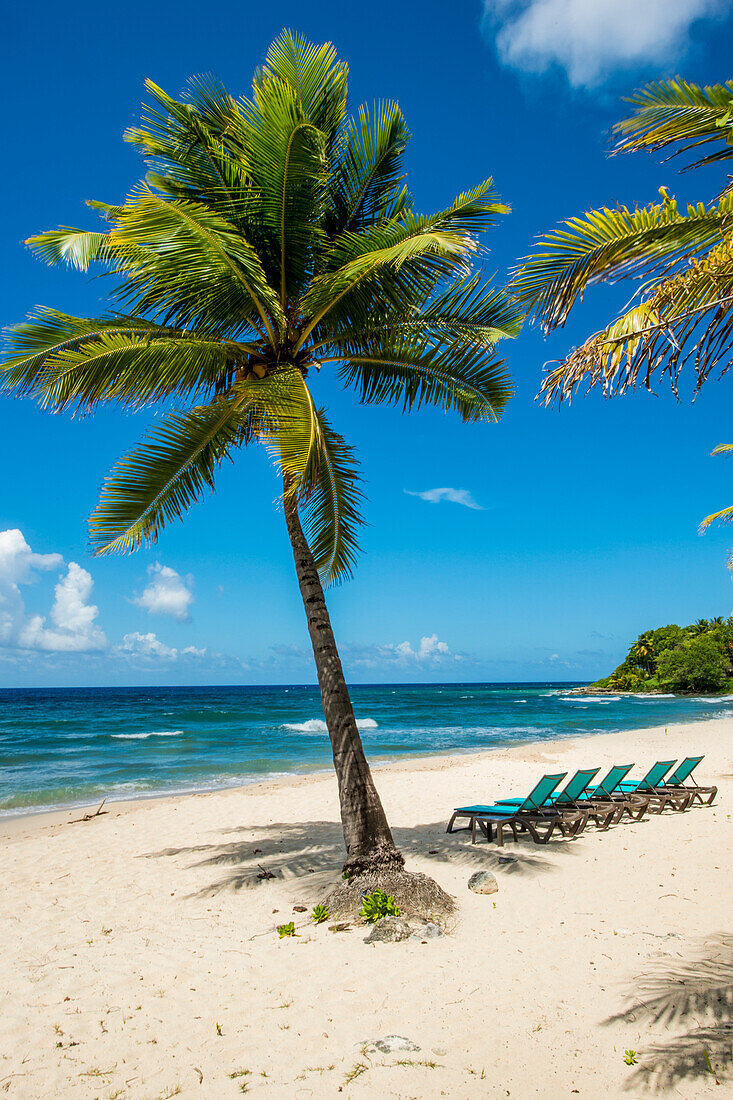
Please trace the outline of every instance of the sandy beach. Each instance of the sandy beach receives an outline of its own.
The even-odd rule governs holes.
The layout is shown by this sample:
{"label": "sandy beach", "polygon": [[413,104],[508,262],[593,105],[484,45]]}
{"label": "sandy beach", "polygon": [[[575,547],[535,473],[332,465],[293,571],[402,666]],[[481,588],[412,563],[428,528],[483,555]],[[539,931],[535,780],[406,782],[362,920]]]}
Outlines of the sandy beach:
{"label": "sandy beach", "polygon": [[[309,776],[196,795],[107,806],[108,814],[79,823],[80,811],[1,820],[0,1092],[16,1098],[227,1098],[247,1094],[266,1097],[497,1097],[642,1096],[651,1088],[679,1097],[721,1096],[732,1088],[730,1045],[721,1065],[733,970],[733,888],[730,871],[733,776],[733,727],[730,721],[715,721],[526,745],[475,755],[408,760],[376,769],[377,784],[409,869],[427,872],[459,902],[459,915],[449,935],[430,941],[366,945],[364,927],[333,933],[326,924],[314,928],[293,906],[316,904],[339,878],[342,851],[335,779],[329,775]],[[698,778],[720,788],[714,806],[652,817],[540,847],[525,841],[498,849],[443,830],[453,806],[525,792],[543,771],[636,761],[638,765],[705,752]],[[492,897],[470,893],[466,881],[476,869],[492,869],[500,887]],[[420,1049],[387,1055],[366,1045],[389,1035],[403,1036]],[[299,937],[279,940],[276,925],[295,919]],[[680,991],[701,987],[691,1012]],[[728,990],[728,1003],[709,994],[718,986]],[[625,1064],[626,1050],[637,1051],[636,1065]],[[670,1011],[657,1018],[660,994]]]}

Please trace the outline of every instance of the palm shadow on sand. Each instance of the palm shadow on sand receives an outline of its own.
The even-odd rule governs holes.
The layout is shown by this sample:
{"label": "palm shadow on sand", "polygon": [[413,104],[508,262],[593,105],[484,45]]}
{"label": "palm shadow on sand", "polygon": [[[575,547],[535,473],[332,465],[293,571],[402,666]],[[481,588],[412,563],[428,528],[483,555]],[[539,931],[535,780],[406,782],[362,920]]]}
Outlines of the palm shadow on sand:
{"label": "palm shadow on sand", "polygon": [[688,958],[674,962],[667,957],[658,959],[650,968],[631,983],[627,997],[627,1008],[603,1022],[607,1024],[623,1022],[668,1030],[669,1035],[640,1051],[638,1065],[627,1085],[628,1090],[665,1091],[700,1078],[721,1084],[733,1082],[733,933],[717,933],[707,936],[694,947]]}
{"label": "palm shadow on sand", "polygon": [[[304,823],[274,823],[225,829],[236,839],[183,847],[171,847],[145,854],[144,858],[181,860],[184,868],[204,868],[221,869],[220,875],[192,896],[211,897],[224,891],[259,887],[271,879],[298,881],[298,889],[306,896],[321,895],[324,882],[339,882],[344,855],[343,838],[340,822],[317,821]],[[489,870],[532,876],[552,872],[557,867],[547,853],[567,855],[577,849],[571,840],[551,841],[547,848],[537,846],[524,838],[501,849],[483,842],[472,845],[466,833],[446,835],[444,821],[393,830],[395,841],[404,854],[409,869],[418,856],[423,862],[421,869],[430,874],[430,864],[466,867],[466,871]]]}

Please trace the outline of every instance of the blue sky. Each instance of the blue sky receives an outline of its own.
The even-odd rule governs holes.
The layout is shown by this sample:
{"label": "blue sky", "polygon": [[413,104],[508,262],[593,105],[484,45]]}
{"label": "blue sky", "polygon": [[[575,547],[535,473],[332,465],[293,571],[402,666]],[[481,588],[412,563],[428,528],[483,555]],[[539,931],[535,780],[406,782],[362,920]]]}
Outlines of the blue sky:
{"label": "blue sky", "polygon": [[[186,0],[171,9],[130,1],[123,12],[82,1],[71,5],[15,5],[6,16],[3,206],[2,324],[18,322],[36,303],[90,315],[102,309],[104,281],[39,264],[21,245],[26,235],[60,224],[94,225],[85,198],[119,201],[138,178],[142,164],[120,135],[137,117],[147,75],[175,94],[192,73],[211,72],[243,94],[271,39],[286,25],[318,41],[331,40],[351,67],[351,104],[386,96],[399,100],[413,134],[409,152],[410,183],[419,209],[436,209],[490,174],[512,210],[493,235],[490,268],[500,277],[541,231],[592,205],[653,201],[664,183],[682,200],[713,197],[720,179],[715,172],[686,177],[652,157],[607,158],[610,125],[624,112],[619,98],[640,82],[678,72],[697,82],[728,80],[733,42],[731,5],[710,0],[508,0],[425,2],[219,4],[208,13]],[[347,674],[354,681],[590,679],[612,668],[640,629],[732,611],[733,590],[726,562],[731,536],[724,529],[697,536],[700,517],[732,501],[727,460],[708,456],[714,445],[730,440],[730,379],[709,383],[694,403],[644,393],[607,403],[594,394],[557,413],[535,403],[544,363],[578,343],[629,297],[626,287],[595,290],[564,330],[545,342],[532,325],[505,350],[517,392],[499,426],[465,426],[432,410],[404,418],[394,410],[360,406],[323,372],[315,386],[337,426],[358,448],[369,497],[362,559],[355,579],[328,596]],[[94,559],[87,553],[85,521],[107,469],[141,436],[150,417],[104,412],[86,421],[52,417],[26,403],[4,400],[0,438],[0,685],[313,682],[314,674],[283,519],[272,505],[279,491],[264,454],[252,451],[220,474],[217,493],[165,532],[157,547],[128,558]]]}

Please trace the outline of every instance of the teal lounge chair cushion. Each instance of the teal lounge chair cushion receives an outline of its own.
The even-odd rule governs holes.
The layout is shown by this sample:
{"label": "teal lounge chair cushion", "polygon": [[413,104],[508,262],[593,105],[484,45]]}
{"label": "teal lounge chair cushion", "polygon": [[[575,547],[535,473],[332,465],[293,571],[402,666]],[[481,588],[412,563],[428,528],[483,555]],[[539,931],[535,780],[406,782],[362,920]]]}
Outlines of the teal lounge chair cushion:
{"label": "teal lounge chair cushion", "polygon": [[498,812],[507,815],[521,810],[525,811],[540,808],[547,800],[560,783],[566,777],[567,773],[553,775],[544,775],[525,799],[510,800],[503,804],[484,806],[462,807],[453,812],[463,814],[489,813]]}
{"label": "teal lounge chair cushion", "polygon": [[638,781],[628,781],[619,783],[619,789],[626,793],[632,793],[638,791],[652,790],[657,786],[661,785],[663,777],[674,765],[677,762],[673,759],[668,761],[658,761],[653,765],[642,779]]}
{"label": "teal lounge chair cushion", "polygon": [[[576,802],[583,794],[600,769],[596,768],[577,771],[562,791],[548,799],[542,806],[555,806]],[[518,806],[522,804],[523,799],[501,799],[496,802],[501,806]]]}

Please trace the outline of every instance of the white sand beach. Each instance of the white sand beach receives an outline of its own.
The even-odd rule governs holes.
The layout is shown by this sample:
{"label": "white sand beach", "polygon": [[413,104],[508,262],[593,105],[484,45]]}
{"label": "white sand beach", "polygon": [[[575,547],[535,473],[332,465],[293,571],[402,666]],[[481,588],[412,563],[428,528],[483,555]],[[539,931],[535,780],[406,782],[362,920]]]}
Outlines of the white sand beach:
{"label": "white sand beach", "polygon": [[[292,907],[317,903],[339,878],[342,850],[335,779],[330,774],[295,778],[206,794],[109,805],[107,815],[71,824],[80,811],[1,821],[0,1093],[12,1098],[113,1099],[265,1097],[584,1097],[646,1095],[649,1087],[684,1098],[731,1093],[730,1029],[725,1071],[719,1061],[731,999],[706,1014],[702,996],[687,1014],[674,976],[703,954],[707,961],[689,981],[730,990],[733,971],[731,840],[733,805],[733,723],[714,721],[513,747],[477,755],[410,760],[376,769],[377,784],[409,869],[430,873],[461,907],[451,934],[432,941],[366,945],[362,926],[337,934]],[[524,840],[501,849],[443,831],[453,806],[525,792],[543,771],[681,757],[705,752],[698,781],[719,785],[714,806],[651,817],[541,847]],[[500,889],[492,897],[470,893],[466,881],[477,868],[495,871]],[[386,1055],[363,1046],[390,1034],[407,1038],[420,1050]],[[657,974],[671,1013],[655,1022],[648,984]],[[294,918],[300,936],[279,940],[275,927]],[[626,1065],[624,1051],[637,1051],[637,1064]],[[636,990],[647,1006],[634,1008]]]}

